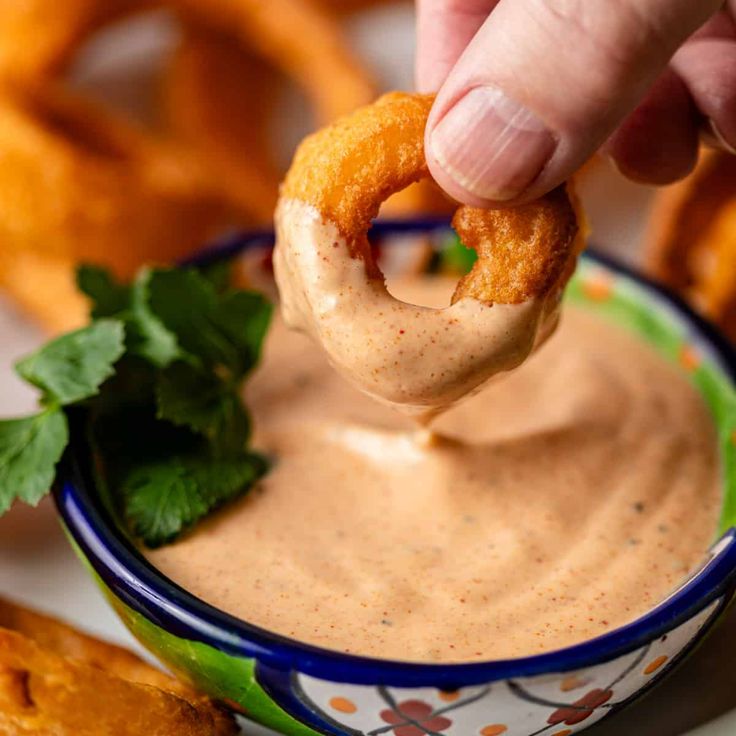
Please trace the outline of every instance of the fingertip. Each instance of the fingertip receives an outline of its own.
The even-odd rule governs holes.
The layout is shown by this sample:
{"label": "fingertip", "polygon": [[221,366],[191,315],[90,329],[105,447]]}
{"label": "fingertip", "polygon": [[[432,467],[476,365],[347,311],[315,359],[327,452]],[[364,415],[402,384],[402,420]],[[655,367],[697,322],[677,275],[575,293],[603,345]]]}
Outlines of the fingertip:
{"label": "fingertip", "polygon": [[637,182],[658,185],[669,184],[686,176],[695,166],[698,149],[698,119],[697,112],[682,81],[671,70],[667,70],[657,81],[646,98],[624,121],[604,146],[604,152],[608,154],[616,167],[625,177]]}

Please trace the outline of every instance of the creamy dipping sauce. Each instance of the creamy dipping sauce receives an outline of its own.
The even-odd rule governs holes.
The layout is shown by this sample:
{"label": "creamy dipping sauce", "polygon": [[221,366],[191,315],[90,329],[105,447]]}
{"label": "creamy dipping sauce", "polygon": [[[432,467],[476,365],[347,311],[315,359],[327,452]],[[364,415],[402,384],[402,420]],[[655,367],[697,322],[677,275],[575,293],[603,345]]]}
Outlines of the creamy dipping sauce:
{"label": "creamy dipping sauce", "polygon": [[[332,370],[319,347],[276,321],[268,338],[263,364],[247,389],[257,433],[254,444],[275,456],[275,465],[259,487],[178,543],[146,554],[160,570],[205,601],[256,625],[299,640],[346,652],[403,660],[451,662],[522,656],[570,645],[626,623],[661,601],[698,564],[715,536],[720,505],[719,462],[714,425],[705,405],[680,372],[634,337],[587,314],[569,308],[556,335],[525,366],[448,411],[436,421],[437,438],[414,432],[410,421],[357,391]],[[448,302],[454,282],[425,278],[394,286],[394,294],[435,307]]]}
{"label": "creamy dipping sauce", "polygon": [[516,368],[551,334],[558,320],[559,293],[555,292],[517,304],[486,304],[467,297],[449,306],[449,295],[439,310],[398,301],[388,292],[381,278],[369,278],[363,260],[350,257],[347,243],[333,223],[323,220],[318,210],[300,201],[287,199],[280,202],[276,213],[277,243],[274,252],[274,270],[282,301],[282,312],[287,325],[311,335],[322,346],[335,367],[363,391],[425,423],[468,394],[479,389],[493,376]]}

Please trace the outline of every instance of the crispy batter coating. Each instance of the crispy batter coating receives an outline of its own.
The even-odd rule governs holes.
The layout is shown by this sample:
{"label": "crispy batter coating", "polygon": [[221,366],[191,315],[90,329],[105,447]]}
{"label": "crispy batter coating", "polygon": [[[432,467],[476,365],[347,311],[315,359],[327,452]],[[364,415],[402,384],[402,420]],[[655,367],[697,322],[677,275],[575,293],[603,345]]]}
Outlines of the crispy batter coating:
{"label": "crispy batter coating", "polygon": [[0,599],[0,628],[12,630],[36,642],[42,649],[50,651],[61,656],[79,660],[93,667],[115,673],[119,677],[127,681],[155,686],[173,692],[187,695],[192,699],[199,698],[189,687],[152,666],[128,650],[92,637],[59,620],[1,598]]}
{"label": "crispy batter coating", "polygon": [[215,736],[238,733],[234,722],[215,716],[211,709],[200,707],[174,694],[149,685],[136,684],[122,679],[108,672],[45,650],[32,640],[12,631],[0,629],[0,733],[5,735],[64,736],[97,736],[102,733],[120,736]]}
{"label": "crispy batter coating", "polygon": [[0,79],[9,75],[16,79],[29,79],[33,81],[58,71],[68,62],[78,44],[90,33],[100,26],[136,9],[142,0],[65,0],[61,3],[50,0],[0,0]]}
{"label": "crispy batter coating", "polygon": [[[325,219],[335,224],[347,241],[351,256],[363,259],[369,275],[379,277],[380,273],[372,257],[365,234],[383,202],[390,195],[429,175],[424,154],[424,129],[434,96],[402,93],[391,93],[307,138],[300,146],[282,187],[282,197],[301,200],[315,207]],[[546,293],[571,271],[569,264],[580,249],[576,211],[564,186],[533,203],[501,210],[486,210],[464,206],[457,209],[453,223],[464,243],[478,252],[479,258],[473,270],[458,285],[453,301],[468,296],[487,303],[519,303],[531,297]]]}
{"label": "crispy batter coating", "polygon": [[548,292],[560,279],[571,256],[576,256],[579,251],[576,241],[578,230],[578,218],[565,187],[561,186],[534,202],[505,210],[484,210],[468,207],[460,207],[453,219],[453,225],[464,244],[476,250],[478,258],[473,268],[459,283],[453,299],[472,297],[479,301],[489,301],[499,303],[518,303],[534,296]]}
{"label": "crispy batter coating", "polygon": [[736,310],[736,157],[722,152],[705,151],[694,172],[683,181],[660,192],[655,201],[645,244],[646,260],[649,272],[688,298],[707,316],[720,325],[731,338],[736,340],[736,322],[733,317]]}
{"label": "crispy batter coating", "polygon": [[14,299],[17,304],[30,315],[50,334],[60,334],[83,326],[88,320],[89,303],[76,288],[75,265],[71,259],[37,252],[29,249],[8,248],[0,249],[0,288]]}
{"label": "crispy batter coating", "polygon": [[[269,135],[269,121],[276,94],[283,85],[283,79],[261,59],[251,54],[233,37],[190,23],[179,48],[169,64],[164,91],[168,120],[173,131],[202,155],[202,159],[213,171],[213,175],[225,185],[225,193],[231,195],[240,209],[260,221],[272,221],[282,171],[276,163]],[[381,213],[388,216],[423,213],[449,213],[455,208],[432,181],[423,180],[394,195],[384,204]],[[369,101],[352,95],[347,99],[337,97],[343,94],[343,88],[325,84],[323,93],[335,93],[336,99],[326,112],[330,115],[349,111],[349,106]],[[327,118],[316,121],[323,125],[331,121]],[[258,103],[258,114],[254,114],[254,100]]]}
{"label": "crispy batter coating", "polygon": [[373,81],[353,56],[343,38],[339,26],[327,12],[308,0],[270,0],[266,4],[261,0],[163,0],[170,6],[181,11],[190,12],[193,19],[235,36],[248,48],[293,79],[306,91],[316,108],[318,119],[331,120],[372,99],[374,92]]}
{"label": "crispy batter coating", "polygon": [[165,261],[187,254],[203,242],[224,220],[226,211],[204,184],[197,165],[183,157],[177,149],[169,149],[95,105],[60,88],[47,86],[8,90],[0,99],[0,239],[11,248],[25,248],[61,256],[104,262],[123,275],[130,274],[142,262],[153,257]]}
{"label": "crispy batter coating", "polygon": [[[238,733],[233,719],[208,699],[124,649],[93,638],[57,620],[0,598],[0,734],[53,734],[57,736],[109,733],[132,734],[148,733],[143,728],[153,728],[153,734],[209,734],[216,736]],[[129,712],[131,703],[138,701],[141,713]],[[105,730],[119,727],[124,722],[130,724],[122,730]],[[68,704],[75,712],[64,711]]]}
{"label": "crispy batter coating", "polygon": [[182,40],[168,64],[163,91],[167,125],[175,136],[197,153],[216,181],[220,182],[224,193],[247,218],[260,223],[272,222],[281,174],[272,155],[269,126],[270,116],[281,81],[273,68],[254,55],[248,53],[236,39],[189,22],[185,28]]}

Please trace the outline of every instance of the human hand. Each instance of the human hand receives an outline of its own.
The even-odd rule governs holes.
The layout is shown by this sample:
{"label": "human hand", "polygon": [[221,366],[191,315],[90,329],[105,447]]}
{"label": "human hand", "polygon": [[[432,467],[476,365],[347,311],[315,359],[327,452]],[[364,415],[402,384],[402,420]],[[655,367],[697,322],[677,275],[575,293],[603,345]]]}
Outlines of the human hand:
{"label": "human hand", "polygon": [[699,134],[705,132],[712,141],[736,153],[736,0],[549,0],[418,0],[417,80],[420,91],[439,91],[428,123],[425,146],[430,170],[440,185],[456,199],[477,206],[521,202],[541,195],[565,180],[600,147],[629,178],[656,184],[667,184],[689,173],[696,159]]}

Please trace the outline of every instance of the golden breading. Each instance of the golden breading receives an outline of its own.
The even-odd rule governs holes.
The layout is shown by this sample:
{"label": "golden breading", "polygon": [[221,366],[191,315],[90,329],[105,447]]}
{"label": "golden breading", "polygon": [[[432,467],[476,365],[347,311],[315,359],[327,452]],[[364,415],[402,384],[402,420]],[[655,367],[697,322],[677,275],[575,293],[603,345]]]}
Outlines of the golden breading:
{"label": "golden breading", "polygon": [[45,650],[35,642],[16,632],[0,629],[0,732],[5,736],[98,736],[102,734],[125,736],[212,736],[238,733],[233,721],[216,716],[210,708],[203,708],[176,695],[152,686],[128,682],[108,672]]}
{"label": "golden breading", "polygon": [[[318,120],[331,120],[372,99],[374,92],[373,81],[354,57],[343,37],[339,26],[329,14],[309,0],[248,0],[164,0],[165,4],[182,12],[190,12],[193,22],[203,23],[235,37],[246,47],[294,80],[305,91],[315,107]],[[253,114],[257,113],[255,104]]]}
{"label": "golden breading", "polygon": [[50,0],[0,0],[0,79],[9,75],[16,79],[38,81],[39,77],[56,72],[69,61],[76,47],[85,37],[99,26],[135,9],[140,0],[65,0],[61,3]]}
{"label": "golden breading", "polygon": [[452,301],[465,297],[498,303],[518,303],[534,296],[548,292],[560,279],[570,258],[576,256],[580,250],[575,244],[578,231],[578,218],[565,187],[561,186],[543,197],[528,204],[504,210],[484,210],[468,207],[459,208],[453,220],[453,225],[463,243],[477,251],[478,259],[469,273],[459,283]]}
{"label": "golden breading", "polygon": [[652,274],[687,298],[704,314],[719,325],[731,338],[736,340],[736,324],[733,317],[736,307],[736,157],[722,152],[708,151],[703,154],[695,172],[683,181],[658,193],[652,212],[651,223],[645,244],[645,256],[648,269]]}
{"label": "golden breading", "polygon": [[191,699],[200,699],[190,688],[169,675],[152,666],[128,650],[92,637],[59,620],[0,598],[0,628],[11,630],[31,639],[43,649],[65,657],[73,658],[91,666],[106,670],[127,681],[155,686],[173,692],[186,695]]}
{"label": "golden breading", "polygon": [[[29,733],[61,736],[90,733],[140,734],[147,732],[133,730],[135,716],[144,719],[136,728],[143,728],[146,723],[155,728],[162,709],[170,708],[170,714],[160,722],[161,734],[195,733],[216,736],[238,733],[231,716],[193,689],[154,667],[127,650],[89,636],[58,620],[0,598],[0,734]],[[151,709],[141,714],[125,713],[132,698],[138,698],[142,709]],[[129,716],[134,719],[129,730],[117,731],[107,730]],[[77,714],[65,714],[63,705],[68,702],[76,703]],[[99,692],[92,689],[97,676],[101,686]],[[105,710],[105,720],[100,720],[96,709]],[[74,731],[85,726],[91,730]],[[85,698],[95,702],[85,703]]]}
{"label": "golden breading", "polygon": [[[351,256],[363,259],[369,275],[379,277],[380,273],[372,257],[366,234],[382,203],[390,195],[429,175],[424,153],[424,130],[434,96],[402,93],[391,93],[305,139],[298,149],[282,187],[282,198],[299,200],[316,208],[323,218],[335,224],[347,241]],[[459,283],[453,301],[468,296],[487,303],[517,303],[545,293],[560,282],[580,248],[576,211],[564,186],[535,202],[519,207],[497,210],[488,210],[463,206],[457,210],[453,222],[463,242],[477,251],[479,258],[472,272]]]}
{"label": "golden breading", "polygon": [[646,254],[649,270],[656,276],[677,289],[687,288],[695,282],[703,260],[707,261],[710,248],[712,228],[719,212],[730,202],[736,199],[736,156],[714,151],[704,151],[694,173],[680,182],[660,191],[655,199],[646,240]]}
{"label": "golden breading", "polygon": [[182,40],[168,64],[163,90],[166,122],[175,137],[197,154],[214,179],[221,184],[223,195],[233,200],[239,211],[256,222],[268,223],[272,222],[281,174],[274,160],[271,147],[269,124],[280,80],[274,70],[258,58],[250,54],[234,39],[190,23],[185,28]]}
{"label": "golden breading", "polygon": [[17,304],[30,315],[48,332],[55,335],[79,328],[87,322],[89,310],[88,300],[76,289],[75,265],[72,259],[39,253],[29,249],[8,248],[0,249],[0,289],[12,297]]}

